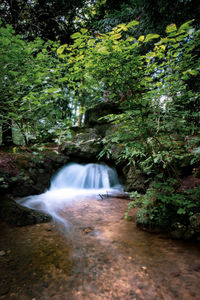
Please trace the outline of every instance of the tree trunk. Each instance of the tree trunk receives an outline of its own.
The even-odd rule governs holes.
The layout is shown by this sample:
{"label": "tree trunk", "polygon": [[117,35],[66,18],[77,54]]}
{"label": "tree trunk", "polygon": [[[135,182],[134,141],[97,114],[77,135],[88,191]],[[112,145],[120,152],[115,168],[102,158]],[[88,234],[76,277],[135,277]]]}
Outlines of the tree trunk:
{"label": "tree trunk", "polygon": [[14,145],[12,135],[12,120],[10,119],[6,119],[8,120],[3,120],[2,129],[2,144],[5,146],[10,146]]}
{"label": "tree trunk", "polygon": [[83,114],[82,111],[82,106],[80,105],[79,109],[78,122],[78,127],[81,127],[82,123]]}

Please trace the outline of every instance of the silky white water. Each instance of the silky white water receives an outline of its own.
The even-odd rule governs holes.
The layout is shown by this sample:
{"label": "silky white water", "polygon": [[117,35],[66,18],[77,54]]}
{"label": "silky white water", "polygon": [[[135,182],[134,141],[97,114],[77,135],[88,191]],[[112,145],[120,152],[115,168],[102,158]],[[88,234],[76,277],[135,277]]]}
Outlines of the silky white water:
{"label": "silky white water", "polygon": [[101,199],[102,199],[102,195],[114,195],[119,192],[123,190],[121,185],[120,185],[116,171],[114,169],[102,164],[89,164],[83,165],[75,163],[72,163],[65,166],[55,175],[53,177],[51,181],[50,188],[44,193],[39,195],[31,196],[26,197],[18,201],[22,205],[32,209],[40,210],[51,215],[54,221],[58,222],[67,227],[67,222],[65,218],[61,214],[63,210],[67,208],[67,206],[72,205],[74,201],[82,200],[82,199],[90,197],[91,199],[95,197]]}

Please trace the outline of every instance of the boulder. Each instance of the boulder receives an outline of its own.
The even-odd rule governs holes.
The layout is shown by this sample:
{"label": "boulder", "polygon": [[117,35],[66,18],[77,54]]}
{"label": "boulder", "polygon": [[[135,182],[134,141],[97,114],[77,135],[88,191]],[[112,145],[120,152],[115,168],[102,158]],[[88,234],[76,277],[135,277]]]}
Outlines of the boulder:
{"label": "boulder", "polygon": [[112,102],[114,101],[110,101],[108,102],[102,102],[96,105],[95,106],[95,107],[88,109],[85,114],[85,122],[84,122],[86,127],[92,127],[97,124],[104,124],[108,122],[104,119],[99,119],[109,114],[117,114],[121,112],[121,110],[118,103]]}
{"label": "boulder", "polygon": [[126,180],[126,190],[129,191],[133,191],[144,192],[146,188],[145,185],[145,180],[144,176],[140,170],[132,166],[130,166],[126,165],[122,170]]}
{"label": "boulder", "polygon": [[40,223],[49,222],[52,218],[48,215],[39,211],[33,210],[22,206],[18,204],[12,199],[8,197],[3,197],[0,201],[0,216],[1,220],[6,222],[12,225],[19,226],[30,225]]}
{"label": "boulder", "polygon": [[23,153],[13,153],[1,152],[0,167],[0,218],[4,221],[17,226],[29,225],[39,223],[50,221],[50,216],[38,211],[26,208],[20,205],[13,200],[16,196],[18,198],[43,193],[49,186],[51,177],[62,166],[69,162],[69,157],[56,153],[51,151],[47,153]]}
{"label": "boulder", "polygon": [[193,239],[200,240],[200,213],[197,213],[189,217],[189,223],[188,228],[184,235],[184,239],[188,239],[186,240]]}
{"label": "boulder", "polygon": [[170,236],[175,239],[182,239],[184,236],[187,230],[187,226],[179,222],[176,222],[172,224],[171,229]]}
{"label": "boulder", "polygon": [[89,160],[93,159],[96,160],[99,153],[102,149],[101,137],[98,134],[96,129],[94,128],[84,128],[77,132],[72,141],[68,141],[60,147],[63,154],[68,156],[69,158],[70,156],[70,160],[76,160],[81,158],[83,162]]}
{"label": "boulder", "polygon": [[[9,154],[9,159],[12,160],[12,168],[8,164],[5,166],[0,163],[0,195],[9,194],[18,197],[23,197],[29,195],[39,194],[43,192],[48,188],[50,184],[50,180],[52,176],[58,169],[64,165],[69,162],[69,157],[64,156],[60,154],[50,153],[46,154],[41,154],[41,156],[35,155],[31,153],[25,154]],[[8,154],[1,152],[2,162],[8,155]]]}
{"label": "boulder", "polygon": [[189,220],[190,224],[190,226],[196,233],[200,233],[200,213],[197,213],[195,214],[191,216],[190,216]]}

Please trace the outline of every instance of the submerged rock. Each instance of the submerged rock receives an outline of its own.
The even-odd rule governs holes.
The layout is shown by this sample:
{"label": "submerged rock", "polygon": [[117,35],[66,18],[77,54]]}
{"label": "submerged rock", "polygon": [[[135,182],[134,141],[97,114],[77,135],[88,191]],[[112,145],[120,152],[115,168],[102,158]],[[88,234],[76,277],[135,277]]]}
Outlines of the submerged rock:
{"label": "submerged rock", "polygon": [[175,239],[179,239],[183,238],[187,230],[187,226],[183,224],[179,223],[181,222],[176,222],[174,223],[173,223],[171,227],[172,227],[172,229],[170,233],[170,236]]}

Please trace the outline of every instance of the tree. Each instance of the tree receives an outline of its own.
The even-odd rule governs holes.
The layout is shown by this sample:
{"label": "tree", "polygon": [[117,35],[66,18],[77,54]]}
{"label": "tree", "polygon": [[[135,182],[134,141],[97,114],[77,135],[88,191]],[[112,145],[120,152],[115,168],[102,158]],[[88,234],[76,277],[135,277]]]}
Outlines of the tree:
{"label": "tree", "polygon": [[23,40],[21,36],[16,35],[11,26],[3,27],[0,28],[0,47],[1,51],[0,58],[1,69],[0,74],[0,83],[1,99],[0,103],[1,115],[1,119],[3,144],[8,146],[13,143],[12,136],[12,132],[13,126],[18,128],[23,136],[26,144],[31,137],[37,139],[50,140],[54,137],[59,136],[61,129],[67,127],[72,123],[69,119],[70,113],[69,105],[70,99],[64,76],[65,72],[63,65],[56,55],[56,50],[59,44],[51,41],[45,43],[44,41],[38,38],[33,41],[28,43]]}
{"label": "tree", "polygon": [[2,0],[0,7],[0,16],[4,25],[8,24],[12,25],[13,28],[17,34],[21,34],[25,38],[29,40],[33,40],[37,37],[40,37],[45,40],[60,40],[64,43],[69,41],[70,37],[74,30],[74,23],[78,10],[83,6],[84,2],[83,0],[73,0],[69,1],[59,0],[50,0],[46,1],[42,0],[35,0],[31,1],[23,0]]}
{"label": "tree", "polygon": [[96,12],[93,17],[93,19],[91,18],[90,26],[102,32],[107,32],[111,31],[113,27],[117,26],[118,24],[125,23],[135,20],[140,21],[140,25],[136,28],[134,32],[135,36],[151,33],[164,34],[166,26],[172,23],[176,23],[178,27],[185,22],[194,19],[196,28],[199,28],[200,22],[199,15],[200,17],[200,5],[198,0],[170,0],[166,1],[162,0],[152,0],[154,1],[146,0],[125,0],[123,1],[96,1],[94,5],[96,8]]}
{"label": "tree", "polygon": [[[113,132],[105,140],[105,147],[99,156],[112,157],[113,147],[117,147],[118,161],[131,165],[140,169],[151,184],[145,195],[140,195],[138,200],[131,203],[130,207],[137,205],[142,208],[137,215],[137,221],[150,226],[168,227],[177,220],[187,224],[190,217],[199,211],[199,201],[200,189],[187,190],[183,193],[177,191],[180,181],[180,176],[186,166],[199,163],[200,157],[200,94],[198,89],[191,88],[190,82],[199,76],[200,58],[199,60],[200,32],[192,28],[189,21],[177,28],[176,24],[167,25],[165,37],[154,34],[143,35],[138,38],[132,36],[132,28],[137,22],[119,25],[107,34],[102,34],[97,37],[87,37],[88,45],[85,61],[85,75],[88,80],[87,84],[95,85],[99,82],[102,89],[98,89],[95,93],[103,93],[104,88],[108,89],[110,98],[121,106],[122,113],[105,116],[113,125]],[[155,40],[153,48],[145,54],[141,54],[140,48],[146,43]],[[77,35],[77,43],[81,37]]]}
{"label": "tree", "polygon": [[[123,113],[119,115],[111,115],[106,117],[118,127],[108,140],[106,148],[110,152],[111,143],[120,144],[119,160],[126,160],[130,163],[138,163],[141,169],[148,174],[156,174],[159,169],[166,170],[172,176],[177,176],[174,163],[177,159],[184,160],[183,150],[179,145],[178,140],[183,146],[185,137],[199,132],[199,93],[188,86],[188,80],[199,75],[199,56],[195,52],[199,47],[199,31],[195,31],[190,26],[190,22],[184,23],[178,30],[175,24],[169,25],[166,30],[167,36],[162,38],[155,34],[142,35],[137,39],[132,36],[132,29],[138,24],[137,20],[127,24],[120,24],[109,33],[91,37],[86,29],[73,35],[74,43],[70,48],[66,45],[59,49],[60,54],[69,66],[71,82],[77,89],[81,90],[84,76],[84,90],[90,90],[96,99],[103,99],[103,94],[105,90],[109,93],[110,100],[115,101],[121,106]],[[152,51],[142,55],[140,49],[143,45],[157,39]],[[179,159],[177,152],[180,147],[180,154]],[[187,150],[185,156],[189,155]]]}
{"label": "tree", "polygon": [[0,75],[1,97],[0,105],[1,111],[2,133],[3,144],[8,145],[12,144],[12,115],[11,117],[12,112],[13,102],[12,102],[15,95],[16,88],[15,83],[16,85],[16,79],[22,69],[23,63],[23,52],[24,42],[20,40],[18,36],[13,36],[14,32],[10,25],[5,28],[1,26],[0,33],[0,47],[1,51],[0,58],[1,69]]}

